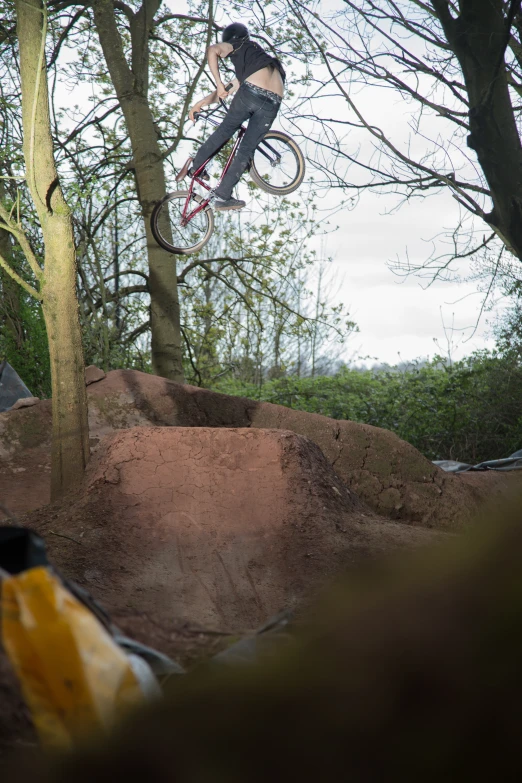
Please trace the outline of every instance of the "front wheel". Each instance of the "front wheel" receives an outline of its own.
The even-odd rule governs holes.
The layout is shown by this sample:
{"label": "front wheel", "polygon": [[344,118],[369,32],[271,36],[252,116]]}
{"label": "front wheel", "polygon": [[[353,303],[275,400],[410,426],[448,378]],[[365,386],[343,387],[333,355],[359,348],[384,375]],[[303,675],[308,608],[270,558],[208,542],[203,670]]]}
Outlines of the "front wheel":
{"label": "front wheel", "polygon": [[274,195],[286,195],[296,190],[302,182],[305,174],[305,164],[304,157],[297,143],[288,135],[280,131],[269,131],[265,135],[255,151],[250,171],[250,175],[255,184],[263,190]]}
{"label": "front wheel", "polygon": [[[182,222],[182,215],[189,191],[177,191],[168,194],[155,205],[151,217],[151,229],[156,242],[164,249],[172,253],[185,255],[199,252],[209,240],[214,230],[214,218],[212,210],[209,206],[199,212],[183,227]],[[203,203],[205,199],[200,195],[193,193],[189,205],[189,212],[193,211],[198,205]]]}

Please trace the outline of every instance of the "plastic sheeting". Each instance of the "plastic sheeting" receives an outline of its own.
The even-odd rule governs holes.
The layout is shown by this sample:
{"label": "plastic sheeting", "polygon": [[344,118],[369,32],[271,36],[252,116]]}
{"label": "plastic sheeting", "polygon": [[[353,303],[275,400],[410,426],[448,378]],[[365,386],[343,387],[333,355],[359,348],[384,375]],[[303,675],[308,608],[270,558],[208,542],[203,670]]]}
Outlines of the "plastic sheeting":
{"label": "plastic sheeting", "polygon": [[182,669],[167,657],[116,632],[104,610],[81,588],[62,579],[48,562],[43,539],[28,528],[0,526],[0,576],[2,580],[0,611],[3,646],[19,679],[25,700],[30,709],[43,748],[69,748],[93,733],[108,731],[124,713],[141,703],[161,697],[160,676],[183,673]]}
{"label": "plastic sheeting", "polygon": [[69,748],[90,734],[109,730],[121,715],[152,697],[152,685],[156,687],[155,696],[161,694],[151,672],[147,670],[144,678],[140,659],[139,669],[115,642],[93,614],[68,591],[49,567],[39,566],[4,578],[2,586],[2,632],[3,646],[18,677],[25,700],[30,709],[35,727],[44,748]]}
{"label": "plastic sheeting", "polygon": [[14,405],[19,399],[33,396],[15,371],[8,362],[4,360],[0,364],[0,412],[6,411]]}
{"label": "plastic sheeting", "polygon": [[485,461],[475,465],[460,462],[451,460],[445,460],[433,461],[433,463],[447,472],[455,473],[459,472],[492,470],[501,471],[506,471],[522,469],[522,448],[506,458]]}
{"label": "plastic sheeting", "polygon": [[277,653],[291,642],[293,638],[292,625],[295,616],[291,610],[285,610],[272,618],[252,635],[244,637],[226,649],[211,658],[211,664],[222,664],[233,667],[257,664]]}

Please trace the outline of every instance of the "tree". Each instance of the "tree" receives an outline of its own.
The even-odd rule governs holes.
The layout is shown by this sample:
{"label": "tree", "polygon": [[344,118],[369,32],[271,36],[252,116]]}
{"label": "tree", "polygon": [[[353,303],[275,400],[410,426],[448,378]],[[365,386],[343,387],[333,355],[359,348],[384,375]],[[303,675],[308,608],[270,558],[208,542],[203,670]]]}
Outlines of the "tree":
{"label": "tree", "polygon": [[[261,380],[266,373],[284,373],[294,366],[304,373],[306,364],[325,351],[326,343],[341,341],[353,328],[352,322],[345,320],[342,305],[331,307],[327,290],[322,286],[321,298],[310,308],[309,278],[315,266],[315,255],[306,245],[313,234],[325,229],[315,219],[314,206],[278,198],[272,204],[268,197],[258,210],[231,216],[216,215],[217,230],[202,253],[186,258],[178,269],[185,378],[191,383],[207,387],[230,371],[238,378]],[[146,257],[139,243],[140,228],[131,203],[118,194],[119,207],[104,221],[105,209],[116,197],[104,183],[95,188],[82,187],[75,211],[80,263],[81,286],[80,296],[85,348],[88,361],[101,364],[107,369],[124,366],[148,370],[145,359],[148,343]],[[119,274],[125,282],[116,290],[115,258],[122,261]]]}
{"label": "tree", "polygon": [[[519,0],[460,0],[457,4],[444,0],[344,0],[344,9],[325,14],[319,2],[305,3],[300,0],[276,0],[271,16],[285,11],[295,19],[295,39],[289,43],[309,65],[303,81],[312,87],[301,102],[302,114],[315,124],[315,163],[330,184],[358,194],[368,189],[381,193],[395,193],[403,199],[421,198],[447,188],[462,208],[461,218],[451,235],[449,252],[428,260],[423,267],[432,275],[444,274],[454,259],[484,253],[498,257],[488,267],[498,274],[507,251],[522,260],[522,148],[519,129],[522,91],[522,18]],[[378,111],[390,91],[397,98],[392,111]],[[373,106],[360,108],[369,90],[373,90]],[[410,123],[402,138],[397,128],[403,117]],[[342,101],[333,109],[332,89]]]}
{"label": "tree", "polygon": [[76,294],[76,257],[71,213],[63,196],[54,159],[49,113],[47,71],[45,53],[47,26],[47,10],[43,0],[16,0],[15,5],[19,51],[24,155],[27,187],[31,196],[41,229],[45,251],[43,265],[34,251],[14,202],[10,207],[4,202],[0,204],[1,227],[10,233],[22,249],[33,279],[30,283],[14,269],[5,255],[0,255],[0,264],[5,272],[41,303],[49,341],[52,387],[52,409],[53,413],[51,495],[53,499],[80,482],[89,456],[87,405],[81,335]]}
{"label": "tree", "polygon": [[[40,302],[27,293],[0,264],[0,359],[6,359],[17,371],[33,394],[40,397],[51,396],[50,374],[48,344]],[[0,227],[0,255],[13,270],[23,274],[23,264],[9,232]]]}
{"label": "tree", "polygon": [[[150,215],[155,203],[167,193],[164,166],[166,151],[160,147],[160,134],[154,111],[155,96],[149,96],[150,72],[150,47],[153,28],[168,23],[171,18],[184,15],[166,14],[160,19],[155,18],[162,0],[144,0],[136,11],[128,4],[111,0],[95,0],[91,3],[80,0],[66,0],[52,5],[57,21],[72,7],[79,9],[66,24],[65,31],[59,36],[55,50],[56,57],[77,23],[91,8],[94,22],[113,89],[125,120],[132,152],[132,161],[125,169],[134,171],[137,196],[141,208],[148,260],[148,291],[150,295],[150,320],[152,367],[158,375],[183,382],[182,349],[179,304],[175,257],[158,246],[152,236],[150,229]],[[187,93],[176,139],[169,152],[173,150],[183,134],[183,126],[190,103],[190,98],[203,69],[199,68],[194,75],[193,83]],[[85,121],[69,135],[69,139],[76,137],[81,130],[100,122],[96,116]],[[204,34],[207,45],[211,42],[213,3],[209,0],[209,19]],[[167,224],[162,228],[168,238],[169,228]],[[88,35],[83,42],[86,46],[91,46]],[[112,109],[104,113],[104,118],[112,113]]]}
{"label": "tree", "polygon": [[115,171],[105,179],[92,176],[91,163],[96,160],[96,148],[74,154],[75,174],[71,189],[75,204],[74,219],[78,252],[79,296],[86,362],[96,364],[106,370],[122,367],[150,370],[150,316],[147,254],[143,239],[143,222],[135,207],[135,196],[131,183]]}
{"label": "tree", "polygon": [[[160,198],[165,190],[165,175],[173,174],[170,155],[185,138],[185,121],[198,79],[203,75],[204,48],[216,26],[212,19],[212,2],[192,7],[193,16],[165,13],[159,16],[151,3],[125,8],[122,3],[100,2],[91,14],[91,6],[67,1],[52,5],[50,69],[55,84],[92,78],[95,98],[89,111],[69,104],[61,111],[52,106],[52,119],[58,152],[58,166],[64,180],[68,202],[75,205],[75,232],[78,251],[79,288],[85,347],[90,361],[100,362],[106,369],[123,364],[142,367],[143,351],[147,349],[151,323],[146,300],[151,296],[151,317],[154,311],[150,257],[160,251],[172,273],[175,259],[142,236],[148,228],[136,162],[136,138],[124,128],[134,121],[135,137],[145,134],[156,146],[142,149],[140,171],[148,178],[153,169],[163,177]],[[220,333],[230,336],[239,322],[234,320],[241,297],[246,304],[240,316],[249,335],[244,346],[255,347],[257,374],[265,372],[268,360],[274,373],[282,372],[290,360],[289,338],[293,338],[304,359],[305,345],[312,318],[301,314],[296,300],[289,306],[290,284],[286,293],[277,275],[286,273],[278,241],[271,246],[267,239],[289,217],[284,212],[276,212],[274,225],[254,249],[246,235],[242,248],[223,229],[215,250],[179,263],[176,276],[186,312],[178,319],[188,376],[200,383],[222,371],[224,355],[202,336],[202,331],[213,339]],[[198,301],[198,286],[203,280],[205,293],[227,298],[226,307],[218,314]],[[103,54],[92,38],[95,20],[105,45]],[[134,171],[141,214],[138,220],[130,174]],[[121,95],[116,88],[118,73],[126,78]],[[108,58],[115,65],[116,75],[106,76]],[[106,31],[111,28],[116,44],[110,46]],[[234,341],[221,341],[220,345],[231,350]],[[74,59],[65,54],[68,46],[75,51]],[[146,82],[136,87],[136,73]],[[225,312],[233,319],[224,327]],[[155,86],[149,96],[148,81]]]}
{"label": "tree", "polygon": [[[147,285],[151,303],[150,323],[152,342],[152,365],[157,373],[178,380],[183,379],[181,367],[182,335],[175,258],[157,246],[150,234],[149,219],[153,204],[165,195],[169,158],[182,142],[193,135],[186,130],[188,111],[200,80],[206,81],[201,91],[210,90],[205,67],[205,50],[221,27],[214,22],[214,1],[189,2],[188,13],[159,13],[162,0],[145,0],[137,4],[111,0],[95,0],[91,3],[80,0],[56,0],[52,4],[57,30],[52,61],[55,66],[62,50],[71,40],[76,52],[82,51],[74,77],[80,81],[97,70],[97,55],[93,46],[90,19],[94,21],[105,59],[96,80],[101,87],[96,105],[64,133],[65,123],[58,133],[60,146],[66,156],[71,154],[71,148],[83,133],[86,139],[97,133],[107,139],[105,128],[122,110],[130,141],[132,160],[123,160],[126,144],[120,125],[110,145],[98,150],[101,157],[95,166],[98,176],[106,176],[104,161],[113,166],[116,157],[123,172],[134,171],[137,194],[142,213],[149,269]],[[70,62],[66,66],[71,74],[76,66]],[[112,104],[114,93],[118,103],[117,109]],[[112,88],[105,82],[109,72]],[[225,2],[226,9],[235,5]]]}
{"label": "tree", "polygon": [[[6,272],[4,268],[0,268],[0,285],[2,306],[0,310],[1,330],[4,337],[8,336],[8,340],[14,344],[17,349],[21,349],[24,338],[21,312],[22,302],[21,289],[13,278]],[[10,268],[15,268],[11,235],[0,225],[0,255]],[[0,179],[0,200],[6,197],[2,179]]]}
{"label": "tree", "polygon": [[342,304],[332,305],[322,271],[323,283],[315,292],[310,290],[311,277],[317,265],[316,254],[307,246],[311,237],[324,230],[316,216],[313,204],[277,198],[274,204],[267,200],[259,211],[226,218],[218,216],[218,229],[203,252],[190,261],[179,275],[182,291],[183,330],[188,361],[187,377],[196,385],[213,386],[219,378],[233,378],[235,383],[261,384],[266,377],[277,377],[292,372],[314,371],[336,340],[340,345],[356,328]]}
{"label": "tree", "polygon": [[124,115],[131,142],[138,195],[143,214],[149,262],[149,289],[151,297],[151,345],[153,370],[160,375],[183,383],[179,302],[177,290],[176,265],[173,257],[156,244],[150,231],[150,216],[154,203],[167,194],[162,156],[153,117],[148,100],[149,78],[149,35],[161,0],[145,0],[136,13],[122,3],[118,5],[128,18],[131,46],[131,67],[127,63],[122,39],[116,23],[114,0],[93,0],[94,20],[112,81]]}
{"label": "tree", "polygon": [[[123,359],[138,367],[147,345],[149,320],[146,305],[150,288],[145,243],[140,242],[144,224],[138,220],[132,181],[125,175],[134,164],[122,116],[98,46],[86,46],[85,37],[93,28],[88,12],[64,41],[62,32],[72,25],[75,17],[63,16],[54,33],[55,49],[73,47],[82,57],[51,58],[58,78],[70,84],[92,81],[93,102],[88,112],[84,106],[68,106],[54,115],[61,163],[69,173],[69,199],[74,199],[76,232],[80,263],[82,317],[87,325],[84,341],[89,358],[107,367],[120,366]],[[294,293],[299,281],[284,277],[311,261],[303,245],[292,240],[298,224],[299,204],[269,199],[252,186],[250,193],[256,214],[243,213],[237,223],[243,233],[235,231],[236,217],[227,216],[202,254],[178,260],[177,273],[181,311],[180,321],[185,375],[191,382],[205,385],[231,365],[251,359],[244,354],[251,349],[256,357],[254,371],[260,379],[270,364],[272,373],[283,372],[291,357],[290,341],[300,346],[304,367],[307,340],[313,318],[319,314],[333,335],[337,327],[326,312],[305,313]],[[194,139],[185,137],[185,120],[204,57],[208,19],[166,14],[158,17],[149,37],[151,94],[149,100],[164,161],[168,189],[176,189],[174,163],[184,160],[182,150],[174,162],[171,155],[180,141],[186,145]],[[128,18],[116,6],[117,21],[127,53]]]}

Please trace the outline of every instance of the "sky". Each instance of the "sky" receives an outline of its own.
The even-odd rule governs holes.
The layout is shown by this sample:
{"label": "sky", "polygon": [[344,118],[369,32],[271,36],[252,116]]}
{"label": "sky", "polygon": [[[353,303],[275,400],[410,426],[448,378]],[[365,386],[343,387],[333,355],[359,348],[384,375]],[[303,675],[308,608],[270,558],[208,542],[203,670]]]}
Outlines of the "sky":
{"label": "sky", "polygon": [[[484,296],[477,283],[465,280],[470,274],[470,266],[461,262],[458,268],[463,282],[430,281],[413,275],[399,277],[389,266],[408,260],[418,267],[435,252],[436,256],[446,251],[447,245],[441,235],[458,224],[460,209],[448,190],[421,200],[413,200],[396,209],[398,197],[365,191],[354,209],[336,215],[338,230],[328,236],[323,253],[333,258],[332,271],[336,276],[335,299],[344,303],[360,331],[346,343],[345,358],[357,362],[391,364],[449,354],[454,361],[480,349],[493,347],[492,325],[502,311],[500,303],[481,314]],[[411,107],[394,90],[363,86],[350,88],[350,95],[368,122],[383,129],[395,146],[419,160],[430,146],[425,140],[441,138],[445,162],[461,174],[473,175],[474,153],[448,143],[454,128],[443,118],[424,115],[418,135],[411,131]],[[366,131],[350,128],[346,138],[346,151],[363,161],[369,161],[373,147]],[[316,102],[331,117],[356,119],[347,110],[344,100],[328,97],[326,103]],[[322,208],[335,205],[340,197],[338,190],[323,195],[319,203]],[[341,0],[321,0],[320,8],[330,11],[343,7]],[[348,178],[357,182],[357,168],[351,166]],[[421,48],[408,40],[408,48],[421,55]],[[490,234],[486,226],[477,221],[476,228]],[[281,116],[281,128],[291,131]]]}
{"label": "sky", "polygon": [[333,257],[332,270],[336,277],[335,298],[347,306],[360,331],[349,340],[346,346],[346,358],[361,364],[359,357],[369,357],[364,364],[384,363],[391,364],[450,353],[454,361],[480,349],[494,346],[488,321],[493,320],[499,311],[498,307],[483,315],[477,326],[483,296],[474,282],[436,282],[428,286],[429,281],[413,276],[397,276],[388,263],[406,258],[406,251],[411,261],[421,263],[430,255],[432,247],[431,239],[452,219],[455,208],[449,195],[434,196],[427,200],[406,205],[394,214],[385,214],[385,198],[367,193],[356,208],[342,217],[339,229],[328,237],[325,254]]}
{"label": "sky", "polygon": [[[431,255],[434,239],[444,228],[455,226],[459,216],[459,207],[448,192],[410,203],[393,212],[396,199],[365,191],[355,209],[337,214],[335,221],[339,226],[337,231],[315,242],[316,249],[332,257],[331,273],[336,279],[331,289],[333,302],[343,302],[360,331],[347,341],[342,359],[358,364],[395,363],[451,354],[452,360],[457,360],[479,349],[494,346],[490,325],[499,312],[498,306],[483,315],[478,323],[483,297],[474,282],[436,282],[428,286],[428,281],[412,276],[399,278],[390,267],[390,262],[407,259],[420,264]],[[358,107],[373,121],[381,125],[383,120],[394,135],[393,142],[407,144],[406,109],[390,90],[378,94],[364,89],[356,97]],[[338,190],[321,195],[319,203],[322,208],[334,207],[341,196]],[[349,143],[354,149],[367,143],[367,139],[350,134]],[[292,133],[282,113],[274,126]],[[341,0],[324,0],[324,7],[331,10],[342,6]],[[327,104],[331,116],[336,116],[335,101]],[[180,10],[180,0],[167,0],[167,4]],[[413,138],[413,147],[418,144],[419,151],[424,141]],[[443,129],[438,117],[435,134]]]}
{"label": "sky", "polygon": [[[358,364],[394,364],[451,353],[451,359],[457,360],[477,350],[494,345],[490,325],[499,312],[498,306],[484,315],[476,325],[483,299],[474,282],[451,283],[436,282],[428,287],[428,281],[412,276],[399,278],[390,267],[390,263],[408,257],[415,264],[428,259],[433,247],[432,239],[446,227],[455,225],[458,218],[458,206],[448,192],[409,203],[392,212],[396,200],[365,191],[355,209],[339,212],[334,218],[339,230],[315,241],[315,250],[333,258],[329,274],[335,278],[330,291],[333,303],[342,302],[348,308],[351,319],[357,323],[360,331],[349,339],[340,358]],[[369,89],[357,95],[358,106],[379,123],[385,116],[398,144],[407,142],[402,108],[390,90],[377,99]],[[341,196],[338,190],[320,194],[319,205],[322,209],[334,208]],[[173,12],[184,13],[187,9],[185,0],[163,0]],[[282,114],[274,126],[292,133]],[[355,136],[348,141],[354,147],[368,142]],[[335,7],[341,0],[325,0],[329,8]],[[334,104],[329,104],[329,111],[334,111]]]}

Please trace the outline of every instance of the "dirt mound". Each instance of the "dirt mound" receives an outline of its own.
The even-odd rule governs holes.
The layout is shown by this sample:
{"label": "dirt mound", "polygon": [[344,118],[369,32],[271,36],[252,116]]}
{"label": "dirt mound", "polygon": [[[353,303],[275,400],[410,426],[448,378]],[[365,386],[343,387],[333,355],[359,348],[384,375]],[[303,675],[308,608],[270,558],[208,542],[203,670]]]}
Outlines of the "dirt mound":
{"label": "dirt mound", "polygon": [[476,780],[517,781],[520,752],[520,695],[522,691],[522,669],[520,665],[522,598],[519,569],[522,558],[522,499],[520,495],[511,508],[500,506],[484,520],[486,529],[459,538],[440,552],[363,571],[323,599],[295,644],[278,657],[249,670],[210,672],[182,680],[166,701],[148,709],[95,749],[62,763],[53,776],[34,776],[42,783],[112,783],[116,780],[188,783],[203,781],[329,781],[339,778],[363,782],[393,780],[436,782]]}
{"label": "dirt mound", "polygon": [[[492,473],[449,475],[426,459],[412,446],[386,430],[349,421],[340,421],[275,405],[216,393],[190,386],[185,386],[154,376],[134,371],[118,371],[108,372],[105,378],[88,386],[91,447],[95,447],[105,435],[120,429],[136,426],[237,427],[285,429],[307,437],[318,445],[343,482],[379,514],[398,521],[449,530],[460,528],[472,518],[477,509],[493,496],[501,495],[522,480],[522,472],[501,475]],[[35,508],[49,501],[50,403],[46,401],[27,409],[0,414],[0,484],[1,502],[19,512]]]}
{"label": "dirt mound", "polygon": [[379,519],[346,488],[315,444],[293,433],[279,430],[204,428],[135,428],[109,435],[91,459],[81,492],[23,518],[47,539],[53,563],[99,598],[119,621],[137,614],[166,630],[184,623],[224,632],[254,628],[282,608],[296,606],[312,590],[348,563],[396,547],[428,542],[436,533]]}
{"label": "dirt mound", "polygon": [[51,400],[38,402],[34,407],[0,413],[0,503],[9,509],[15,515],[40,507],[50,501],[50,465],[51,443]]}

